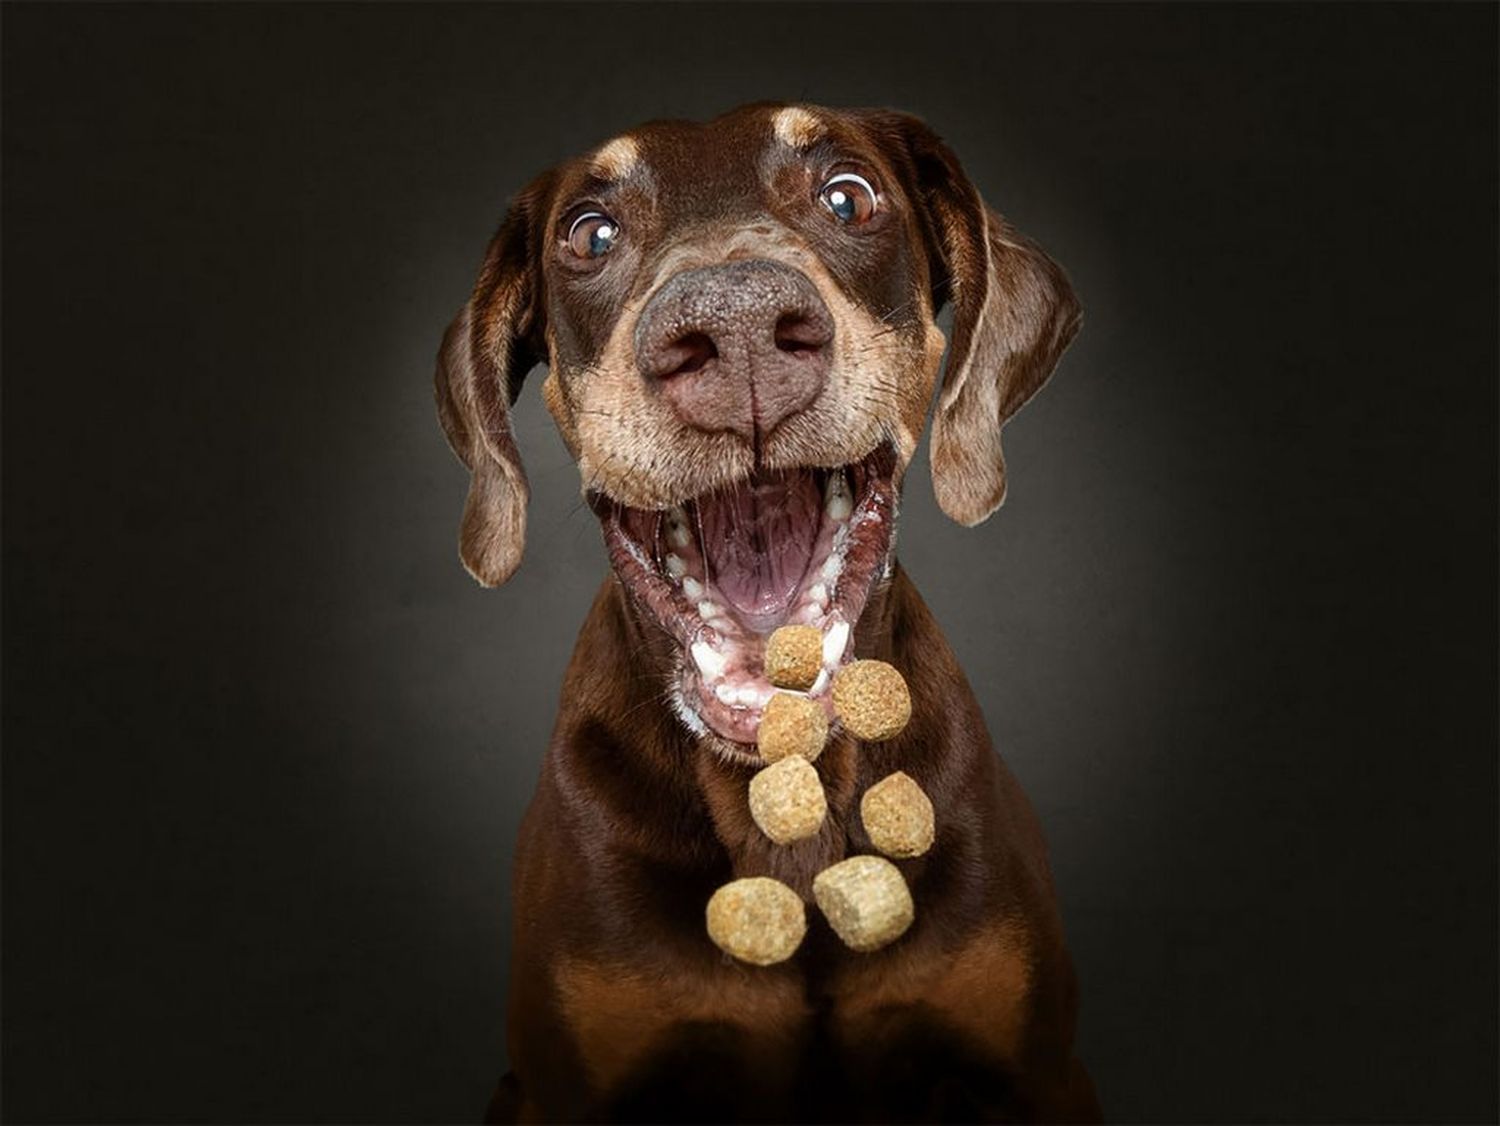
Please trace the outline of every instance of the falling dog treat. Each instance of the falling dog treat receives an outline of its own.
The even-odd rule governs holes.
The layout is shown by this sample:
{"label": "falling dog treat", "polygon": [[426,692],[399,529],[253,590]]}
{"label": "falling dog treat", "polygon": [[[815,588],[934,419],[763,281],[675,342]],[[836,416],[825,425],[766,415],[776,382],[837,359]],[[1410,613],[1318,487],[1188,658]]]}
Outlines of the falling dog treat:
{"label": "falling dog treat", "polygon": [[901,936],[914,920],[914,906],[909,890],[901,873],[891,862],[881,857],[861,855],[849,858],[824,870],[813,881],[813,891],[816,901],[832,928],[844,943],[856,951],[867,952],[883,947]]}
{"label": "falling dog treat", "polygon": [[823,639],[820,629],[810,625],[792,625],[779,628],[772,633],[766,645],[764,663],[766,679],[774,686],[803,691],[812,687],[821,671]]}
{"label": "falling dog treat", "polygon": [[764,877],[752,877],[735,880],[716,891],[707,904],[706,915],[708,935],[719,948],[737,959],[757,965],[769,965],[786,960],[795,952],[805,935],[806,921],[803,901],[792,889],[776,880]]}
{"label": "falling dog treat", "polygon": [[900,672],[887,663],[874,660],[857,660],[840,670],[833,681],[832,698],[835,711],[845,727],[858,738],[867,741],[880,741],[892,738],[903,730],[911,716],[912,706],[908,688]]}
{"label": "falling dog treat", "polygon": [[915,780],[905,773],[897,770],[867,790],[861,799],[860,814],[865,831],[876,848],[886,855],[899,858],[909,858],[923,855],[933,844],[935,833],[934,811],[931,801]]}
{"label": "falling dog treat", "polygon": [[775,843],[785,845],[815,834],[823,823],[827,810],[826,797],[816,769],[800,756],[792,755],[760,770],[749,783],[749,809],[757,825]]}
{"label": "falling dog treat", "polygon": [[821,753],[828,734],[828,722],[823,706],[806,697],[783,692],[774,694],[764,707],[757,737],[757,743],[761,756],[771,764],[792,756],[798,756],[811,762]]}

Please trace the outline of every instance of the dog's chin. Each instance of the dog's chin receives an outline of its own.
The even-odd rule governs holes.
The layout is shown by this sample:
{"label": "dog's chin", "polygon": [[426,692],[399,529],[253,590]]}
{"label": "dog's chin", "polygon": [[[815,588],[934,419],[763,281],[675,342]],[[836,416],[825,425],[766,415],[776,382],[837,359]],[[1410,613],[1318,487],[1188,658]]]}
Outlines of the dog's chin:
{"label": "dog's chin", "polygon": [[833,674],[852,658],[851,635],[875,586],[889,574],[897,509],[896,456],[891,444],[882,444],[858,462],[832,467],[810,466],[761,472],[659,511],[624,506],[599,493],[588,498],[600,519],[613,569],[633,601],[677,642],[677,658],[668,689],[672,707],[685,727],[728,758],[760,761],[755,745],[763,707],[776,690],[763,675],[766,638],[782,625],[804,624],[816,627],[823,636],[822,671],[806,694],[832,713],[829,689]]}

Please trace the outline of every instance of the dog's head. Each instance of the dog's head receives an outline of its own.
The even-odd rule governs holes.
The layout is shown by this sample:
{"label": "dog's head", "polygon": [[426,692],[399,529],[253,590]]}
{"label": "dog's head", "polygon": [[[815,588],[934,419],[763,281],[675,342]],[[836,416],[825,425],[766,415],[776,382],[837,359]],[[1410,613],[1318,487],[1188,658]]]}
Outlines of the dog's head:
{"label": "dog's head", "polygon": [[[781,624],[804,621],[822,629],[827,672],[849,658],[848,637],[873,587],[889,572],[899,483],[918,442],[946,344],[933,318],[947,301],[954,307],[951,349],[933,424],[932,475],[939,505],[956,521],[973,526],[1002,504],[1006,483],[1000,429],[1046,379],[1080,322],[1077,303],[1061,270],[985,205],[948,147],[919,119],[893,112],[761,103],[708,121],[648,123],[540,176],[519,194],[489,247],[473,295],[445,334],[437,372],[438,410],[451,445],[473,473],[459,541],[464,564],[486,586],[504,582],[522,557],[528,489],[507,414],[530,368],[547,363],[543,396],[581,470],[584,493],[601,520],[615,572],[637,605],[676,639],[681,654],[671,688],[687,727],[743,745],[753,742],[769,687],[761,672],[762,639]],[[826,674],[811,693],[826,698]]]}

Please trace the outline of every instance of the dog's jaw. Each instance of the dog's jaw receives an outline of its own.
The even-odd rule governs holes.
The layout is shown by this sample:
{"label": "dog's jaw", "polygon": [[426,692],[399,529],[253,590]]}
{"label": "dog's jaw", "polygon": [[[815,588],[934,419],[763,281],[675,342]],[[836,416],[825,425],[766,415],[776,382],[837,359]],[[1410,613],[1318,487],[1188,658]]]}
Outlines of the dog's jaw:
{"label": "dog's jaw", "polygon": [[[833,719],[829,689],[833,674],[853,657],[852,635],[874,586],[889,576],[898,503],[896,451],[887,442],[856,463],[834,469],[805,469],[746,480],[738,490],[722,491],[659,510],[629,509],[599,494],[589,499],[600,519],[614,572],[638,613],[670,636],[675,653],[665,693],[687,731],[731,759],[759,762],[755,746],[762,709],[776,689],[764,678],[763,653],[767,636],[783,624],[811,624],[823,634],[823,670],[806,695],[822,704]],[[772,509],[769,516],[755,508],[759,503]],[[735,521],[753,523],[748,532]]]}

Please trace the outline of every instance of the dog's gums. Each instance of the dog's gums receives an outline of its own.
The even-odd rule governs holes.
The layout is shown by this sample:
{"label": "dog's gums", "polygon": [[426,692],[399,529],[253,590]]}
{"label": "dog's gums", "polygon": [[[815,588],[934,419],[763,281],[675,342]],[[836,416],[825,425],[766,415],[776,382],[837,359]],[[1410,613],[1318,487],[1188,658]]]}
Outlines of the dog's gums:
{"label": "dog's gums", "polygon": [[828,689],[833,672],[853,658],[849,639],[875,583],[885,576],[892,551],[897,506],[895,449],[884,443],[858,462],[832,469],[810,467],[758,472],[731,489],[722,489],[662,510],[631,509],[596,493],[589,500],[600,519],[614,571],[630,597],[678,643],[679,655],[670,690],[679,717],[697,735],[712,731],[752,757],[763,708],[775,690],[763,674],[765,640],[782,624],[811,624],[823,634],[823,670],[806,694],[833,715]]}

